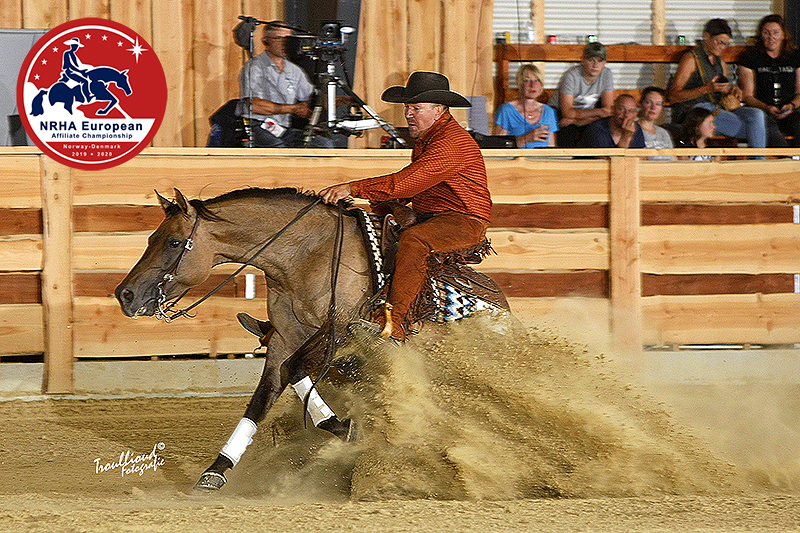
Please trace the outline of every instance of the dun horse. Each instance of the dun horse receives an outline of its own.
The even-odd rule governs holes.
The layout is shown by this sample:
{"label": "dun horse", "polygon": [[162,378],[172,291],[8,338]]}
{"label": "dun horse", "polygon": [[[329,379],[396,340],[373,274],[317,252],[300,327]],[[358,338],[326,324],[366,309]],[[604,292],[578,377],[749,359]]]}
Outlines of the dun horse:
{"label": "dun horse", "polygon": [[[331,321],[331,280],[335,278],[335,309],[345,316],[355,318],[372,294],[371,266],[358,223],[354,217],[340,217],[337,208],[320,203],[318,197],[300,193],[293,189],[249,189],[228,193],[208,201],[188,200],[176,189],[174,202],[158,195],[167,217],[149,238],[148,246],[142,257],[116,289],[116,296],[124,313],[129,316],[151,315],[168,316],[170,304],[191,288],[206,280],[213,266],[224,263],[248,263],[263,271],[267,279],[269,323],[261,323],[262,342],[267,348],[263,374],[244,415],[215,461],[202,475],[195,487],[202,490],[217,490],[227,482],[223,472],[236,465],[255,434],[258,425],[289,383],[306,403],[314,425],[348,441],[353,438],[354,426],[349,419],[340,420],[319,396],[305,372],[306,361],[300,360],[312,350],[318,351],[323,325],[339,321]],[[340,257],[337,269],[332,268],[334,253]]]}

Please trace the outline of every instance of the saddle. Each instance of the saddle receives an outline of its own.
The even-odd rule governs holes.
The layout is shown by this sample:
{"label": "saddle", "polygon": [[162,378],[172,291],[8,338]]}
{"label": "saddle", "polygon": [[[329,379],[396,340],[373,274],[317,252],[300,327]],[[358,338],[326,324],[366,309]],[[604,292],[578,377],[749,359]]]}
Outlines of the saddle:
{"label": "saddle", "polygon": [[[491,278],[469,266],[479,263],[493,251],[489,239],[469,248],[432,254],[427,258],[428,270],[427,279],[415,301],[406,320],[407,331],[413,330],[409,325],[428,320],[439,322],[459,320],[481,310],[496,311],[509,311],[509,304],[500,288]],[[396,200],[373,205],[371,214],[359,209],[351,209],[350,213],[357,216],[361,226],[366,248],[372,252],[373,287],[375,296],[371,300],[370,314],[380,308],[386,300],[401,235],[404,230],[421,221],[419,215]]]}
{"label": "saddle", "polygon": [[[479,311],[502,313],[510,310],[507,300],[499,286],[491,278],[469,266],[481,262],[484,257],[493,252],[489,240],[465,249],[430,254],[427,260],[428,270],[427,279],[404,321],[405,330],[416,332],[424,321],[442,322],[459,320]],[[363,239],[370,261],[373,296],[361,311],[362,317],[367,318],[383,308],[386,301],[400,236],[405,229],[420,222],[420,218],[413,210],[398,202],[392,201],[374,205],[372,213],[356,207],[345,211],[348,215],[356,217],[362,232]],[[242,326],[260,340],[260,347],[266,347],[275,330],[270,322],[256,319],[245,313],[238,313],[237,318]]]}

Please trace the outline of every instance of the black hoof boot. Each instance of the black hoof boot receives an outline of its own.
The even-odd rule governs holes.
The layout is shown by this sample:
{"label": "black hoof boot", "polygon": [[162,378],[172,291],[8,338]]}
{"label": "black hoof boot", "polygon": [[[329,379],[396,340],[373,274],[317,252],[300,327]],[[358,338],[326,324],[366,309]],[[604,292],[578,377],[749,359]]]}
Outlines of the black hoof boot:
{"label": "black hoof boot", "polygon": [[354,442],[358,439],[357,431],[357,427],[354,421],[349,418],[340,421],[335,415],[319,423],[316,427],[332,433],[344,442]]}
{"label": "black hoof boot", "polygon": [[217,459],[201,476],[194,486],[194,490],[199,490],[205,492],[213,492],[222,488],[227,481],[224,471],[233,467],[233,463],[226,457],[220,454]]}

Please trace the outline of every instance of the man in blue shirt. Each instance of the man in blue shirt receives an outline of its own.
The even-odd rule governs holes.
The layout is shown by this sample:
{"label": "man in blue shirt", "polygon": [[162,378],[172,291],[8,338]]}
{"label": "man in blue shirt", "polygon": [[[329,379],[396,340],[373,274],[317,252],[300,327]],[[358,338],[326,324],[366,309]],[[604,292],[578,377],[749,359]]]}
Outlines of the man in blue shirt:
{"label": "man in blue shirt", "polygon": [[591,123],[584,132],[581,142],[581,147],[594,148],[645,148],[644,135],[641,128],[636,121],[637,107],[635,98],[628,94],[622,94],[615,99],[611,116],[599,119]]}

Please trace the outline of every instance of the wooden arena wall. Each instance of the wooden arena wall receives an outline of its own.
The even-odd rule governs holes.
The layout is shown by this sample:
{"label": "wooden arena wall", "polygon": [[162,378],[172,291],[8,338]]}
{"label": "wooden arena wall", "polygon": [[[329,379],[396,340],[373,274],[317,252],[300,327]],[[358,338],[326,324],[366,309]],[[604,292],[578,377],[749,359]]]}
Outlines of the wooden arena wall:
{"label": "wooden arena wall", "polygon": [[[225,102],[239,96],[238,75],[246,57],[245,51],[233,42],[232,31],[242,14],[266,21],[284,18],[283,0],[47,0],[0,0],[0,28],[50,29],[66,21],[86,17],[110,19],[128,26],[146,39],[157,53],[166,74],[168,89],[167,114],[152,144],[157,147],[186,147],[205,146],[209,130],[208,118]],[[453,89],[465,95],[483,95],[491,106],[493,93],[492,2],[484,0],[449,0],[445,2],[422,2],[411,0],[362,0],[358,42],[356,72],[350,72],[354,91],[384,119],[403,126],[402,107],[384,103],[380,99],[383,90],[390,85],[403,83],[413,70],[436,70],[448,75]],[[379,129],[353,141],[354,147],[379,147],[381,134]],[[465,112],[459,109],[455,114],[460,121],[466,120]],[[259,29],[256,53],[262,52]],[[320,28],[307,28],[317,34]]]}
{"label": "wooden arena wall", "polygon": [[[528,317],[568,313],[577,324],[598,326],[620,346],[639,350],[643,345],[734,343],[800,344],[800,222],[800,161],[787,158],[758,161],[688,162],[641,161],[625,150],[595,151],[612,157],[567,159],[568,151],[485,150],[485,155],[494,205],[490,237],[496,253],[479,266],[503,286],[517,315]],[[250,353],[256,342],[234,322],[238,310],[264,317],[265,282],[258,276],[256,299],[244,299],[244,276],[199,308],[196,318],[166,324],[150,318],[124,318],[112,294],[115,287],[141,255],[148,236],[164,217],[153,190],[170,197],[175,186],[188,196],[208,198],[237,188],[295,186],[314,191],[333,183],[394,171],[408,163],[409,150],[148,149],[124,165],[101,171],[81,171],[60,165],[31,147],[0,149],[0,356],[45,353],[47,391],[69,390],[74,358],[141,357],[176,354]],[[221,267],[205,287],[211,287],[233,269]]]}

